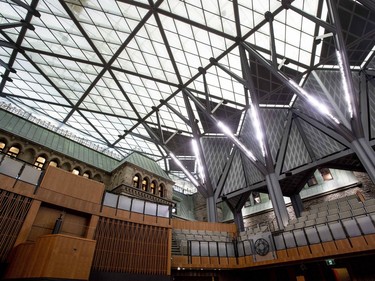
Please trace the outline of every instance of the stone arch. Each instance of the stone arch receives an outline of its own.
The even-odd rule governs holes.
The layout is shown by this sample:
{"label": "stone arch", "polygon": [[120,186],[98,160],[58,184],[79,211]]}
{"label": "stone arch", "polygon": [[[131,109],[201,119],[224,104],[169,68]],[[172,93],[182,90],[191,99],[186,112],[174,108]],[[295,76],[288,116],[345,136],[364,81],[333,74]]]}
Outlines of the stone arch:
{"label": "stone arch", "polygon": [[142,190],[147,192],[149,189],[150,181],[149,177],[145,176],[146,177],[143,177],[141,184],[141,188]]}
{"label": "stone arch", "polygon": [[72,165],[68,162],[64,162],[63,164],[62,162],[61,169],[68,171],[71,171],[72,167],[71,169]]}
{"label": "stone arch", "polygon": [[99,182],[102,182],[102,176],[99,174],[95,174],[92,179]]}

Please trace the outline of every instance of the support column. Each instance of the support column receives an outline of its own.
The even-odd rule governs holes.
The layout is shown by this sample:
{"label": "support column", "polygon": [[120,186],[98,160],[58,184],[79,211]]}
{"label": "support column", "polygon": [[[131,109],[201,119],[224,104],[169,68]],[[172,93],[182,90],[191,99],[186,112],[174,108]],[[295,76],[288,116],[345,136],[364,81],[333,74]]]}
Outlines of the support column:
{"label": "support column", "polygon": [[375,153],[374,151],[368,142],[368,141],[363,138],[359,138],[351,142],[351,147],[358,157],[360,161],[366,170],[373,183],[375,183]]}
{"label": "support column", "polygon": [[294,212],[296,216],[296,217],[300,217],[302,212],[304,209],[301,197],[300,198],[300,194],[295,194],[291,196],[290,197]]}
{"label": "support column", "polygon": [[14,244],[14,247],[27,241],[27,239],[31,230],[33,224],[38,213],[39,209],[41,205],[41,201],[37,200],[33,200],[30,207],[23,224],[20,230],[16,240]]}
{"label": "support column", "polygon": [[94,239],[94,234],[99,221],[99,216],[95,215],[91,215],[91,217],[86,233],[86,237],[84,238],[90,239]]}
{"label": "support column", "polygon": [[217,210],[215,198],[214,196],[211,196],[206,199],[207,203],[207,214],[208,222],[217,222]]}
{"label": "support column", "polygon": [[266,181],[269,194],[272,203],[276,218],[279,229],[282,230],[288,224],[289,218],[288,214],[282,193],[278,180],[275,173],[270,173],[265,176]]}
{"label": "support column", "polygon": [[234,223],[235,223],[237,227],[237,231],[240,232],[245,230],[244,224],[243,220],[242,209],[238,210],[232,210],[233,215],[234,219]]}

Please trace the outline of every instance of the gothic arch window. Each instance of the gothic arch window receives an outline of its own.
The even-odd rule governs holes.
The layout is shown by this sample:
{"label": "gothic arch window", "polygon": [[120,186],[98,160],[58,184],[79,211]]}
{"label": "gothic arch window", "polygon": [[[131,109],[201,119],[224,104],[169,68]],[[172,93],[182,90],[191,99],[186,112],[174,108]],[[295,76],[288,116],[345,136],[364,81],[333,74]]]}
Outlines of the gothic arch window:
{"label": "gothic arch window", "polygon": [[20,151],[20,150],[19,146],[15,145],[16,146],[12,146],[11,149],[10,147],[7,153],[7,155],[12,156],[10,157],[15,157],[15,158],[19,155]]}
{"label": "gothic arch window", "polygon": [[80,175],[81,172],[79,168],[77,167],[73,169],[72,172],[72,173],[76,175]]}
{"label": "gothic arch window", "polygon": [[101,175],[97,174],[95,174],[93,178],[93,180],[100,182],[102,182],[102,178]]}
{"label": "gothic arch window", "polygon": [[156,181],[152,181],[150,185],[150,191],[152,194],[156,194],[156,193],[157,182]]}
{"label": "gothic arch window", "polygon": [[146,177],[144,177],[142,181],[142,183],[141,187],[143,191],[148,191],[149,183],[149,179]]}
{"label": "gothic arch window", "polygon": [[49,166],[58,167],[59,167],[59,161],[56,159],[54,159],[49,162]]}
{"label": "gothic arch window", "polygon": [[0,142],[0,152],[4,151],[6,145],[5,142],[1,141]]}
{"label": "gothic arch window", "polygon": [[44,166],[47,160],[45,155],[41,155],[37,157],[34,163],[34,166],[39,170],[43,169]]}
{"label": "gothic arch window", "polygon": [[135,188],[139,188],[140,186],[140,181],[141,177],[140,174],[136,174],[133,178],[133,187]]}
{"label": "gothic arch window", "polygon": [[164,193],[165,189],[164,184],[159,184],[158,189],[158,194],[160,197],[164,197]]}

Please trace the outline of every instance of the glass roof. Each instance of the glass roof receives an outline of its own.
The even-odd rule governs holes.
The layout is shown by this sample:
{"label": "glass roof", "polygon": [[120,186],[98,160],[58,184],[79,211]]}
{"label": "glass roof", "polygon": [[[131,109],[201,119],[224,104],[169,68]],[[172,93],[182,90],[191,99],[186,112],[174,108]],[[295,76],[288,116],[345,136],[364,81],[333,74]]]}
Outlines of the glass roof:
{"label": "glass roof", "polygon": [[[156,160],[165,170],[171,170],[166,149],[178,151],[178,144],[168,148],[167,138],[174,137],[187,142],[194,136],[188,119],[196,119],[201,134],[217,133],[192,101],[187,104],[181,88],[188,89],[203,104],[208,105],[218,119],[231,120],[230,127],[234,133],[239,132],[243,121],[243,111],[247,109],[249,99],[243,85],[234,75],[243,77],[238,44],[245,41],[267,60],[271,60],[274,52],[279,69],[302,85],[306,73],[322,64],[322,49],[329,53],[329,39],[318,45],[316,39],[328,33],[324,28],[300,13],[305,13],[319,20],[327,21],[327,1],[296,0],[292,2],[293,9],[286,9],[279,0],[163,0],[156,1],[104,0],[30,0],[23,2],[30,7],[30,12],[12,1],[0,0],[2,11],[0,17],[1,101],[31,113],[35,120],[46,120],[55,126],[56,130],[67,130],[74,136],[85,139],[120,160],[132,151],[140,151]],[[255,58],[249,57],[252,65],[252,75],[261,107],[289,107],[296,97],[274,77],[260,66]],[[212,64],[211,57],[231,72],[232,76]],[[367,49],[360,49],[366,59],[374,46],[370,44]],[[183,161],[187,149],[180,149],[176,155]],[[272,16],[273,20],[270,24],[266,19],[267,14]],[[17,22],[15,27],[6,27]],[[194,116],[189,116],[190,107]],[[150,135],[150,127],[155,134]],[[26,24],[19,24],[22,19]]]}

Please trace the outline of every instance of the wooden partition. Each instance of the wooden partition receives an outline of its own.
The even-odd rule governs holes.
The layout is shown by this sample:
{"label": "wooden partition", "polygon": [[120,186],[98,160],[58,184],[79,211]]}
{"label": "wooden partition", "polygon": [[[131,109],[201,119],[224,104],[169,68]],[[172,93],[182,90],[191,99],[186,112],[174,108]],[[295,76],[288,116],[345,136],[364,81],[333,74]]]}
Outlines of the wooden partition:
{"label": "wooden partition", "polygon": [[63,235],[55,234],[53,235],[46,235],[38,238],[37,243],[24,243],[17,246],[11,256],[11,261],[4,279],[27,278],[57,278],[73,280],[88,280],[89,276],[95,247],[96,242],[93,240],[85,239]]}
{"label": "wooden partition", "polygon": [[168,275],[170,272],[171,229],[167,228],[141,224],[101,217],[98,223],[96,233],[94,237],[97,243],[93,264],[93,270],[97,271],[124,272],[138,274],[145,274]]}
{"label": "wooden partition", "polygon": [[5,262],[9,252],[12,248],[17,238],[19,232],[26,217],[32,202],[31,198],[24,197],[24,196],[6,191],[0,189],[0,263]]}
{"label": "wooden partition", "polygon": [[172,228],[175,229],[187,229],[198,230],[215,231],[219,231],[231,233],[236,233],[236,225],[234,224],[214,223],[206,222],[192,221],[188,221],[177,219],[172,219]]}
{"label": "wooden partition", "polygon": [[55,167],[49,166],[47,169],[40,186],[42,188],[50,190],[61,195],[66,195],[70,197],[80,199],[92,203],[101,204],[102,199],[105,188],[103,183],[102,183],[79,176],[66,171]]}

